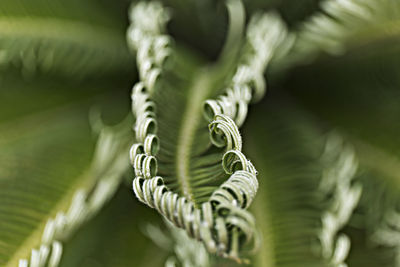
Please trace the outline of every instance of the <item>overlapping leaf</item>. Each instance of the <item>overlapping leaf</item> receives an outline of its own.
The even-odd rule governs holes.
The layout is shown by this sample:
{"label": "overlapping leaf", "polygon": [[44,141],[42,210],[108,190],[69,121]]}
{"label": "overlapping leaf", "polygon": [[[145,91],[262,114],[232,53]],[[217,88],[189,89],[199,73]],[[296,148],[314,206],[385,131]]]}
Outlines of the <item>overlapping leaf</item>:
{"label": "overlapping leaf", "polygon": [[120,4],[111,5],[95,1],[54,1],[50,2],[42,0],[28,1],[24,0],[14,1],[4,0],[0,6],[0,66],[2,70],[13,69],[21,73],[25,79],[40,74],[49,74],[66,76],[73,80],[91,75],[99,78],[99,74],[114,74],[127,71],[131,66],[124,38],[125,23],[124,16],[124,10]]}

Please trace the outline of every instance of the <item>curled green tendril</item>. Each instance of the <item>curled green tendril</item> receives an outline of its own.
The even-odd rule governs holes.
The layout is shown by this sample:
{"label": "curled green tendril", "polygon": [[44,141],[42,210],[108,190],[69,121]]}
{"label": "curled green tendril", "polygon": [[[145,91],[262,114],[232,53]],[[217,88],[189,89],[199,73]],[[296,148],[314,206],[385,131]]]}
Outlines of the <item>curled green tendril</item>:
{"label": "curled green tendril", "polygon": [[[246,119],[249,101],[261,98],[265,89],[263,74],[274,50],[281,40],[283,25],[273,16],[259,16],[252,20],[248,36],[251,52],[237,70],[228,89],[216,100],[207,100],[204,105],[204,116],[209,121],[210,141],[215,146],[225,148],[226,152],[221,159],[222,168],[230,177],[216,189],[207,201],[198,205],[170,190],[164,183],[164,179],[157,175],[157,161],[155,157],[159,147],[159,141],[156,134],[157,122],[154,111],[156,107],[150,96],[158,85],[158,77],[162,76],[163,65],[169,56],[171,40],[163,34],[168,15],[163,14],[160,4],[142,3],[131,10],[139,17],[133,19],[128,35],[131,44],[136,51],[141,82],[137,83],[132,90],[132,111],[136,117],[135,130],[138,143],[131,147],[130,156],[135,172],[133,183],[133,191],[140,201],[155,209],[174,225],[185,230],[188,235],[202,242],[209,252],[240,261],[240,252],[246,244],[256,248],[259,242],[259,236],[256,232],[255,220],[247,210],[254,198],[258,189],[257,172],[254,166],[242,152],[242,139],[238,128]],[[152,25],[144,25],[139,19],[146,16],[152,18]],[[262,23],[271,23],[276,28],[270,29],[270,25],[258,25]]]}
{"label": "curled green tendril", "polygon": [[220,114],[215,116],[215,120],[210,123],[209,126],[211,142],[218,147],[222,147],[226,146],[227,150],[235,149],[236,150],[242,150],[242,140],[238,129],[236,125],[231,118],[225,115]]}

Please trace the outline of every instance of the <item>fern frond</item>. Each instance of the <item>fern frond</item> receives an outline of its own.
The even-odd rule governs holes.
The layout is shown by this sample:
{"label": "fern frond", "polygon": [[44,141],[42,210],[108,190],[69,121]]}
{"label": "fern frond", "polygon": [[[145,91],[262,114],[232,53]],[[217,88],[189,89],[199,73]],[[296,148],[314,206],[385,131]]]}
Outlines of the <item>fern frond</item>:
{"label": "fern frond", "polygon": [[[138,266],[145,267],[164,266],[165,260],[169,254],[170,249],[173,249],[172,243],[168,248],[168,250],[164,250],[152,241],[144,231],[149,223],[158,227],[162,225],[159,215],[133,198],[131,189],[126,184],[120,186],[115,194],[93,218],[86,222],[69,238],[67,242],[63,242],[63,254],[59,265],[60,267],[83,266],[93,266],[97,265],[121,267],[128,266]],[[124,175],[124,180],[128,178],[129,175]],[[155,251],[157,252],[157,257],[153,256]]]}
{"label": "fern frond", "polygon": [[322,229],[319,237],[321,242],[322,253],[323,257],[329,261],[332,266],[344,267],[348,265],[344,263],[350,249],[350,238],[344,234],[337,234],[348,222],[353,211],[357,205],[361,195],[362,190],[361,183],[353,184],[352,180],[357,170],[358,164],[356,159],[354,150],[350,145],[344,146],[342,141],[339,136],[331,135],[328,139],[323,158],[329,164],[329,168],[325,170],[324,174],[321,181],[321,185],[320,189],[324,195],[334,194],[332,204],[329,210],[325,211],[322,217]]}
{"label": "fern frond", "polygon": [[390,37],[397,36],[399,32],[398,22],[400,18],[400,4],[398,1],[388,0],[379,1],[369,0],[325,0],[320,4],[321,10],[304,22],[297,33],[297,39],[289,55],[284,61],[285,64],[301,63],[303,64],[315,58],[320,52],[324,52],[335,55],[341,55],[350,47],[364,44],[373,41],[381,40]]}
{"label": "fern frond", "polygon": [[[362,174],[359,180],[363,185],[363,194],[359,205],[344,232],[351,238],[352,246],[347,262],[351,266],[394,266],[393,259],[393,252],[391,248],[371,241],[371,235],[376,232],[378,227],[384,225],[383,217],[388,208],[393,208],[393,203],[387,200],[391,194],[398,197],[399,183],[399,159],[398,128],[396,122],[398,115],[398,106],[399,94],[397,77],[398,73],[398,47],[394,41],[394,35],[388,35],[387,29],[394,29],[388,26],[396,24],[395,18],[397,1],[393,1],[387,6],[385,1],[375,1],[370,4],[377,5],[371,12],[374,16],[370,17],[370,21],[360,20],[354,15],[353,20],[359,21],[359,25],[351,24],[346,28],[349,33],[353,30],[358,31],[343,38],[338,34],[334,36],[346,51],[346,54],[333,57],[327,56],[321,57],[311,65],[300,67],[292,71],[291,79],[284,85],[301,103],[329,127],[338,128],[355,149]],[[316,41],[314,48],[319,51],[326,49],[324,45],[319,49]],[[336,17],[335,23],[341,23],[347,21]],[[377,15],[384,10],[387,17]],[[342,3],[338,0],[335,4]]]}
{"label": "fern frond", "polygon": [[[252,97],[260,98],[265,88],[262,74],[275,49],[281,41],[284,28],[276,17],[264,15],[253,20],[249,27],[248,41],[253,49],[229,84],[236,88],[236,94],[228,89],[228,97],[221,97],[225,102],[222,108],[218,108],[219,102],[213,100],[207,101],[206,112],[209,124],[211,142],[216,148],[210,147],[206,125],[201,119],[201,107],[208,96],[219,88],[213,84],[219,68],[212,69],[215,75],[204,69],[196,70],[195,84],[185,92],[174,89],[166,77],[175,77],[175,83],[181,79],[177,74],[172,75],[172,64],[176,64],[177,55],[172,53],[168,68],[159,60],[157,54],[168,55],[171,51],[168,43],[157,50],[153,48],[162,37],[160,29],[165,28],[160,21],[165,23],[162,7],[158,3],[137,5],[131,14],[136,14],[133,23],[142,16],[152,17],[153,25],[132,24],[128,36],[137,52],[138,64],[142,81],[134,86],[132,94],[132,106],[136,119],[135,130],[138,143],[131,147],[131,161],[134,168],[136,177],[133,182],[133,189],[139,200],[156,209],[177,227],[185,229],[188,235],[203,242],[209,252],[240,261],[239,251],[245,242],[257,246],[257,238],[254,219],[245,209],[249,206],[256,193],[258,185],[255,168],[242,152],[242,140],[237,126],[232,118],[238,120],[236,106],[240,102],[239,124],[243,122],[247,112],[247,105]],[[182,110],[174,108],[172,104],[183,105]],[[248,95],[247,99],[237,99],[243,94]],[[159,153],[156,158],[159,143],[161,144]],[[233,110],[228,110],[226,106],[232,106]],[[145,15],[142,9],[151,13]],[[157,173],[163,173],[161,178]],[[223,168],[219,167],[222,161]],[[176,188],[181,189],[175,193]]]}
{"label": "fern frond", "polygon": [[326,143],[326,135],[318,128],[313,118],[299,108],[272,93],[262,104],[255,107],[254,116],[250,116],[245,131],[245,140],[248,147],[248,153],[253,159],[255,164],[259,169],[260,188],[251,210],[254,214],[263,236],[261,248],[255,258],[256,266],[286,267],[305,266],[316,267],[329,266],[327,262],[321,255],[321,244],[319,240],[320,230],[322,226],[321,218],[323,213],[330,206],[321,201],[322,190],[320,193],[321,177],[329,164],[323,162],[321,156]]}
{"label": "fern frond", "polygon": [[[82,181],[78,182],[80,173],[89,161],[91,145],[90,134],[85,123],[84,114],[81,108],[73,112],[70,108],[56,112],[37,114],[24,119],[14,120],[14,124],[10,122],[1,126],[0,151],[1,165],[0,192],[1,206],[0,219],[2,223],[0,227],[0,265],[7,266],[17,266],[19,258],[24,257],[29,253],[32,247],[37,245],[46,222],[49,217],[54,215],[54,210],[59,209],[58,205],[64,205],[63,197],[70,199],[69,191]],[[69,163],[62,174],[57,170],[56,166],[64,166],[65,161]],[[71,129],[80,129],[80,131],[71,131]],[[67,141],[69,144],[64,144],[61,140]],[[80,155],[79,159],[75,155]]]}
{"label": "fern frond", "polygon": [[108,74],[115,74],[120,71],[125,72],[132,67],[129,58],[129,53],[124,41],[124,28],[123,21],[113,14],[113,9],[109,12],[96,2],[86,1],[88,2],[69,1],[65,3],[56,0],[49,9],[48,2],[40,0],[28,1],[24,0],[19,2],[9,1],[1,4],[0,17],[0,64],[1,72],[0,77],[6,75],[5,71],[10,69],[21,72],[24,78],[29,78],[41,74],[66,76],[75,79],[90,76],[98,76]]}
{"label": "fern frond", "polygon": [[30,259],[28,260],[22,258],[19,262],[19,267],[30,266],[37,267],[45,265],[55,267],[59,264],[62,254],[62,241],[66,241],[85,221],[90,220],[113,195],[119,186],[122,177],[129,165],[125,157],[124,149],[129,141],[129,136],[125,122],[120,123],[122,124],[112,127],[107,127],[101,130],[91,167],[91,173],[88,177],[92,177],[91,185],[77,189],[72,198],[71,203],[67,211],[59,211],[55,218],[48,220],[42,234],[40,249],[32,249]]}
{"label": "fern frond", "polygon": [[242,126],[247,115],[247,107],[251,100],[256,101],[260,100],[265,93],[266,87],[264,79],[264,71],[277,49],[286,38],[286,29],[278,17],[274,14],[265,15],[257,14],[250,20],[247,36],[251,52],[244,53],[243,63],[240,64],[233,77],[230,88],[226,89],[226,93],[218,98],[218,100],[206,100],[204,109],[205,117],[210,121],[218,114],[224,114],[233,119],[238,127]]}
{"label": "fern frond", "polygon": [[[327,131],[322,128],[318,121],[303,109],[279,95],[273,95],[269,105],[262,105],[255,109],[256,115],[250,118],[249,125],[250,129],[258,125],[257,131],[248,131],[245,139],[249,145],[249,154],[254,157],[255,163],[260,169],[260,193],[254,204],[253,209],[257,221],[260,225],[264,235],[262,249],[256,259],[259,266],[346,266],[344,262],[350,250],[350,237],[345,234],[344,229],[349,222],[361,196],[361,181],[355,181],[358,165],[357,159],[352,145],[336,132]],[[256,140],[264,139],[262,144]],[[264,116],[259,114],[268,114]]]}

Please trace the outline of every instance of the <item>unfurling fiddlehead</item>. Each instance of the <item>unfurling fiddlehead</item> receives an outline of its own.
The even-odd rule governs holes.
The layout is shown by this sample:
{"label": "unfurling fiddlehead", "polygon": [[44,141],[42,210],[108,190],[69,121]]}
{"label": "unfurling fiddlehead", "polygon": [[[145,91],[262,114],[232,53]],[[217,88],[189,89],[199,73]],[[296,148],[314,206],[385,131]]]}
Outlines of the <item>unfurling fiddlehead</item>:
{"label": "unfurling fiddlehead", "polygon": [[[144,90],[144,86],[151,92],[154,88],[156,80],[161,73],[161,67],[170,53],[170,49],[168,47],[171,41],[169,36],[161,34],[165,31],[165,25],[169,18],[168,12],[164,9],[160,3],[156,2],[149,4],[142,2],[134,6],[131,11],[130,17],[133,25],[128,30],[128,43],[136,52],[140,78],[144,82],[137,86],[141,88],[137,90]],[[137,102],[141,100],[143,99],[136,99]],[[134,101],[132,104],[135,105]]]}
{"label": "unfurling fiddlehead", "polygon": [[244,59],[242,64],[240,64],[235,73],[230,86],[224,95],[220,96],[217,100],[207,100],[205,104],[204,112],[207,119],[212,120],[216,114],[224,114],[234,120],[238,128],[242,125],[247,115],[248,104],[252,101],[258,101],[264,95],[266,87],[264,77],[264,72],[273,55],[278,47],[286,37],[286,28],[280,20],[275,14],[269,14],[263,15],[257,14],[252,19],[248,27],[247,38],[250,50]]}
{"label": "unfurling fiddlehead", "polygon": [[[245,210],[251,203],[258,189],[257,172],[253,165],[242,152],[242,140],[237,125],[242,125],[247,113],[247,106],[252,98],[256,100],[262,96],[265,89],[263,74],[265,68],[272,56],[274,50],[284,37],[285,29],[279,20],[274,16],[268,15],[255,17],[250,24],[247,38],[251,48],[243,64],[239,66],[232,80],[232,89],[227,89],[225,95],[216,100],[207,100],[205,106],[205,116],[209,121],[209,126],[211,143],[218,147],[225,147],[226,151],[222,159],[222,167],[230,177],[215,190],[206,202],[198,204],[171,191],[164,183],[164,179],[157,175],[157,161],[156,157],[159,147],[159,141],[156,134],[157,126],[155,111],[155,104],[151,99],[151,94],[157,89],[157,78],[161,76],[164,59],[170,55],[169,41],[165,41],[156,51],[154,48],[160,39],[169,40],[162,32],[165,26],[167,16],[159,3],[140,3],[132,9],[132,25],[129,30],[128,37],[132,46],[137,52],[137,62],[141,80],[132,89],[132,110],[136,118],[135,129],[137,142],[131,147],[130,157],[136,176],[133,182],[133,190],[140,201],[155,209],[174,225],[185,230],[189,236],[202,242],[209,252],[240,261],[239,252],[244,244],[253,244],[256,248],[258,240],[253,216]],[[144,25],[141,17],[152,18]]]}
{"label": "unfurling fiddlehead", "polygon": [[341,229],[346,225],[359,201],[362,190],[361,184],[357,183],[353,185],[353,180],[358,168],[358,162],[355,156],[354,149],[349,145],[344,146],[340,137],[333,134],[328,139],[324,154],[323,159],[328,165],[323,174],[320,186],[320,189],[324,196],[333,194],[333,202],[330,208],[323,214],[322,221],[322,227],[319,238],[321,245],[323,258],[327,259],[331,266],[340,267],[345,267],[348,265],[344,262],[350,249],[350,241],[349,237],[342,233],[338,234]]}

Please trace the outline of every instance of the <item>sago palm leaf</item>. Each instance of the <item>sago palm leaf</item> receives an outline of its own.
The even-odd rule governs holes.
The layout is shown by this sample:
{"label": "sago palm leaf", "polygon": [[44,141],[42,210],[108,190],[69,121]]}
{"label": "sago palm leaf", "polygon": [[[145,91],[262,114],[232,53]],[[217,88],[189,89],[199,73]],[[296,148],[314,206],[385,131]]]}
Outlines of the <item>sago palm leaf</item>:
{"label": "sago palm leaf", "polygon": [[119,9],[117,4],[112,7],[104,3],[102,4],[95,1],[53,1],[50,5],[48,1],[38,0],[31,1],[27,0],[10,1],[6,0],[1,3],[0,14],[0,64],[2,71],[9,69],[14,69],[22,73],[23,77],[31,77],[41,73],[46,74],[50,73],[63,76],[79,78],[110,73],[115,74],[120,71],[124,72],[131,67],[129,56],[123,36],[124,28],[124,9]]}
{"label": "sago palm leaf", "polygon": [[[84,94],[79,98],[70,100],[62,106],[49,106],[39,111],[30,113],[36,109],[28,109],[18,114],[13,114],[12,119],[2,118],[0,134],[0,163],[1,177],[0,196],[1,200],[0,211],[0,261],[2,266],[16,266],[21,258],[30,259],[35,266],[35,257],[40,256],[40,262],[46,262],[46,256],[55,262],[59,259],[55,256],[50,256],[61,249],[56,241],[63,241],[72,234],[82,221],[90,217],[115,189],[129,162],[123,154],[130,141],[129,129],[119,130],[106,129],[102,130],[94,159],[91,163],[94,142],[88,120],[88,109],[95,103],[100,103],[92,97]],[[32,100],[31,95],[25,95],[23,90],[19,95],[21,102]],[[47,100],[52,100],[57,92],[47,94]],[[71,210],[71,203],[78,204],[79,210]],[[7,114],[7,104],[0,109]],[[77,196],[82,196],[81,203],[77,203]],[[63,92],[62,87],[58,92]],[[116,107],[109,104],[108,107]],[[51,251],[51,245],[55,251]]]}
{"label": "sago palm leaf", "polygon": [[[101,133],[94,160],[91,164],[94,143],[88,121],[88,109],[100,99],[104,98],[104,92],[109,83],[100,85],[92,82],[84,84],[73,82],[82,78],[99,77],[99,74],[111,77],[117,69],[125,71],[131,66],[124,39],[124,20],[117,19],[123,9],[114,8],[108,9],[106,4],[99,5],[89,2],[71,1],[67,3],[56,1],[49,6],[48,1],[2,1],[0,15],[1,84],[0,151],[1,155],[0,218],[0,265],[14,266],[20,261],[21,267],[30,262],[31,266],[38,266],[47,263],[52,266],[58,262],[62,250],[61,241],[74,232],[81,222],[91,216],[115,190],[128,162],[121,154],[129,143],[128,131],[105,129]],[[57,76],[72,78],[67,82],[63,79],[53,79]],[[97,131],[103,127],[97,123]]]}
{"label": "sago palm leaf", "polygon": [[[125,41],[126,2],[87,1],[5,0],[0,5],[0,97],[2,101],[0,108],[0,266],[22,266],[116,266],[195,265],[236,266],[235,262],[216,257],[222,256],[242,262],[244,256],[258,241],[262,244],[250,262],[255,266],[280,267],[311,266],[396,266],[400,264],[399,157],[399,49],[397,44],[400,6],[397,0],[245,1],[246,12],[252,15],[246,28],[243,6],[239,0],[227,0],[227,9],[221,2],[167,0],[165,10],[160,3],[140,3],[130,10],[131,25]],[[128,94],[115,96],[116,89],[125,88],[135,74],[129,73],[134,62],[127,49],[126,41],[136,56],[139,78],[132,91],[132,110],[135,116],[135,139],[131,133],[132,123],[127,119],[115,128],[105,127],[90,109],[104,97],[115,100],[103,110],[121,115],[129,105]],[[134,174],[133,189],[138,199],[158,211],[168,223],[183,229],[166,228],[172,238],[163,235],[159,225],[152,226],[159,216],[139,203],[124,187],[97,217],[99,210],[115,193],[128,166],[129,153]],[[267,75],[270,93],[250,113],[241,136],[238,129],[245,121],[250,100],[260,100],[265,90],[264,70],[271,60],[273,64]],[[288,36],[283,21],[274,14],[252,14],[255,9],[276,9],[293,30]],[[88,120],[90,112],[92,128],[100,134],[95,148]],[[96,220],[79,229],[83,223],[94,216]],[[145,235],[151,237],[161,248],[156,248]],[[61,251],[66,259],[60,262]],[[75,81],[91,81],[84,84]]]}
{"label": "sago palm leaf", "polygon": [[[259,125],[256,131],[246,131],[249,155],[255,158],[255,164],[260,165],[260,191],[253,208],[257,220],[263,233],[263,244],[260,251],[255,259],[257,266],[342,266],[348,252],[343,243],[348,237],[344,236],[342,229],[346,224],[360,194],[358,186],[340,187],[346,184],[345,179],[353,179],[349,168],[356,168],[356,163],[346,153],[347,148],[342,151],[341,142],[336,141],[337,137],[321,127],[314,118],[305,112],[298,106],[284,98],[278,93],[274,93],[272,97],[254,111],[248,126],[250,130],[255,125]],[[268,114],[261,118],[258,114]],[[354,201],[351,207],[345,207]],[[261,145],[257,140],[263,140]]]}
{"label": "sago palm leaf", "polygon": [[[299,35],[299,40],[295,47],[294,51],[300,47],[306,48],[314,53],[322,50],[332,54],[340,54],[340,57],[319,56],[313,64],[292,70],[290,77],[283,86],[299,99],[305,107],[318,116],[327,126],[338,128],[343,136],[354,145],[361,167],[366,174],[362,181],[365,188],[359,209],[347,229],[358,242],[354,253],[349,255],[352,264],[365,263],[382,266],[396,266],[394,262],[399,245],[397,236],[398,228],[392,218],[396,218],[398,203],[399,178],[397,174],[399,150],[397,138],[398,132],[398,86],[399,52],[396,44],[397,36],[396,25],[399,18],[399,5],[397,1],[340,1],[336,2],[326,1],[324,7],[326,14],[318,14]],[[369,249],[368,258],[362,255],[357,246]],[[393,238],[392,242],[388,238],[388,232]]]}
{"label": "sago palm leaf", "polygon": [[[310,72],[308,67],[299,69],[293,72],[292,79],[286,86],[306,106],[328,125],[337,127],[355,147],[362,167],[369,173],[369,178],[364,180],[365,187],[364,196],[361,202],[362,211],[359,218],[355,223],[359,229],[367,229],[364,235],[365,247],[378,246],[371,239],[379,228],[379,224],[386,224],[387,213],[396,212],[398,200],[399,180],[398,174],[399,164],[399,147],[397,139],[398,127],[398,104],[399,96],[396,79],[398,75],[398,53],[396,48],[389,43],[371,46],[380,48],[376,53],[361,49],[354,55],[350,56],[353,50],[349,50],[345,57],[333,59],[325,57],[313,65],[320,70]],[[312,77],[312,81],[304,84],[297,83],[299,74],[303,82]],[[330,99],[321,106],[321,98]],[[386,251],[386,259],[390,258],[390,252]],[[309,89],[299,91],[298,86]],[[349,80],[347,75],[352,75],[353,79]],[[385,242],[379,242],[383,245],[390,246]],[[335,62],[331,68],[329,62]],[[334,71],[333,67],[342,71]],[[377,63],[384,61],[384,65]],[[345,70],[346,75],[342,75]],[[358,256],[362,259],[362,255]]]}
{"label": "sago palm leaf", "polygon": [[[191,65],[187,60],[189,56],[181,57],[171,45],[171,40],[164,33],[169,14],[159,3],[140,3],[133,7],[131,14],[132,25],[127,35],[132,46],[137,52],[137,61],[141,81],[133,87],[132,98],[132,107],[136,120],[135,128],[137,143],[131,147],[131,160],[136,176],[133,182],[133,188],[138,199],[156,209],[168,220],[176,226],[185,229],[188,235],[203,242],[209,252],[214,253],[240,261],[239,251],[244,243],[257,242],[253,217],[244,210],[250,205],[257,189],[256,171],[251,163],[242,152],[242,141],[236,125],[242,125],[247,113],[247,106],[251,99],[259,99],[265,89],[263,71],[283,37],[285,30],[278,18],[272,15],[255,16],[249,26],[244,54],[238,67],[232,71],[227,63],[235,62],[223,53],[229,49],[234,49],[234,35],[240,36],[243,22],[232,22],[225,47],[219,64],[212,66]],[[242,7],[239,1],[227,1],[231,19],[234,15],[243,17]],[[226,94],[215,100],[206,100],[215,97],[227,85]],[[203,106],[206,119],[203,120]],[[207,128],[208,124],[210,131],[210,138]]]}
{"label": "sago palm leaf", "polygon": [[300,25],[300,29],[297,33],[297,40],[293,47],[291,52],[284,63],[292,62],[297,62],[303,64],[309,62],[321,52],[339,55],[344,53],[348,49],[352,49],[356,50],[373,42],[386,42],[397,38],[399,33],[400,5],[399,1],[388,0],[382,1],[360,0],[346,0],[340,1],[326,0],[321,2],[321,10],[307,19]]}
{"label": "sago palm leaf", "polygon": [[158,214],[145,206],[140,204],[132,195],[130,187],[123,186],[116,192],[115,196],[94,219],[82,227],[70,241],[65,244],[63,258],[59,267],[80,266],[113,266],[117,267],[134,266],[152,267],[153,266],[163,266],[168,254],[159,248],[144,234],[146,225],[153,220],[153,224],[158,221]]}

